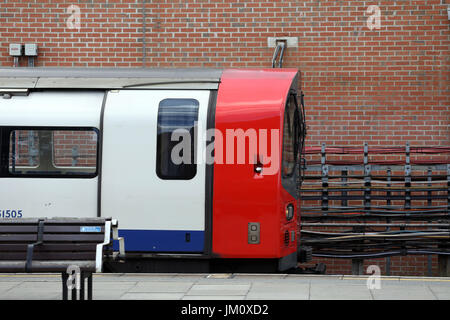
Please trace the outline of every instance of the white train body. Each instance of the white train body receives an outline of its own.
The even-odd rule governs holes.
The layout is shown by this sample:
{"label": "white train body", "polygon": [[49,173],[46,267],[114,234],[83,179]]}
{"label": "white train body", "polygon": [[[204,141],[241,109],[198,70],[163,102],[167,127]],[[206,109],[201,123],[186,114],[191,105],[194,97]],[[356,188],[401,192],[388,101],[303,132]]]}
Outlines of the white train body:
{"label": "white train body", "polygon": [[[202,69],[184,70],[173,69],[163,70],[128,69],[115,70],[24,68],[3,68],[0,72],[0,219],[40,217],[111,217],[119,221],[120,236],[124,237],[127,254],[193,254],[203,258],[272,259],[281,271],[297,264],[297,179],[295,145],[297,137],[284,137],[289,132],[298,133],[297,70],[280,70],[226,71]],[[226,163],[212,164],[205,161],[207,149],[199,139],[205,136],[207,129],[239,130],[246,127],[281,132],[276,138],[276,156],[292,152],[283,172],[290,172],[289,176],[283,176],[277,167],[268,177],[269,165],[248,163],[235,165]],[[176,128],[183,128],[191,132],[193,165],[176,166],[167,159],[173,147],[168,137]],[[283,131],[283,122],[293,127]],[[258,153],[249,158],[264,159]]]}

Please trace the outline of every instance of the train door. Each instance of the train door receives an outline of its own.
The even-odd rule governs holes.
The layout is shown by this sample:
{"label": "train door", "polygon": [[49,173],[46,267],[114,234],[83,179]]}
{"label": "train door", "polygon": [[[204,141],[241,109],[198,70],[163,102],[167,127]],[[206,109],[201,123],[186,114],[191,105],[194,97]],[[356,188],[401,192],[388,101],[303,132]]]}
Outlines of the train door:
{"label": "train door", "polygon": [[206,127],[206,123],[210,92],[189,90],[112,90],[108,95],[103,117],[103,139],[101,197],[101,211],[103,216],[111,216],[117,218],[120,223],[119,235],[125,237],[127,251],[162,252],[203,252],[205,239],[205,164],[200,161],[203,157],[199,147],[198,139]]}
{"label": "train door", "polygon": [[43,92],[33,92],[23,96],[7,96],[0,99],[0,218],[59,217],[97,217],[97,192],[98,188],[97,163],[100,114],[104,92],[45,91]]}

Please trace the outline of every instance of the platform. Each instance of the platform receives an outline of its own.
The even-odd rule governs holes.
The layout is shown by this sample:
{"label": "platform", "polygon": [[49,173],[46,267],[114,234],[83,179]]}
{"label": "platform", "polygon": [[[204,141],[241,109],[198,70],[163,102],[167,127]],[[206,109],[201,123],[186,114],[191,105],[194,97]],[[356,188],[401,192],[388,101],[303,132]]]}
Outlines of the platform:
{"label": "platform", "polygon": [[[94,300],[208,300],[366,300],[450,300],[450,278],[398,277],[380,277],[380,288],[368,289],[366,276],[265,274],[94,274],[93,296]],[[59,274],[0,274],[0,300],[61,300],[62,282]]]}

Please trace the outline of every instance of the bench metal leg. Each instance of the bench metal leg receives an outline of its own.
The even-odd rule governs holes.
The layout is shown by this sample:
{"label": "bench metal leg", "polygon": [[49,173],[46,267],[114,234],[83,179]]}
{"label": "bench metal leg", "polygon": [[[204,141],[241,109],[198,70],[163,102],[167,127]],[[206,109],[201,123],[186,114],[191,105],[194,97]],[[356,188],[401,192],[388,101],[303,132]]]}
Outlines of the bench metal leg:
{"label": "bench metal leg", "polygon": [[85,294],[85,285],[86,275],[83,271],[81,274],[80,293],[79,300],[84,300]]}
{"label": "bench metal leg", "polygon": [[92,300],[92,273],[82,273],[81,276],[81,281],[80,296],[80,300],[85,300],[86,294],[86,286],[85,284],[87,280],[87,296],[88,300]]}
{"label": "bench metal leg", "polygon": [[71,300],[77,300],[77,291],[76,286],[72,289]]}
{"label": "bench metal leg", "polygon": [[92,273],[90,273],[87,278],[88,282],[88,300],[92,300]]}
{"label": "bench metal leg", "polygon": [[68,300],[68,293],[67,282],[69,275],[66,273],[64,272],[60,275],[62,275],[62,299],[64,300]]}
{"label": "bench metal leg", "polygon": [[[87,279],[87,298],[88,300],[92,300],[92,295],[93,297],[92,290],[92,273],[86,273],[82,272],[80,276],[80,281],[79,300],[85,300],[86,296],[86,285],[85,283]],[[68,300],[68,289],[67,282],[69,278],[68,274],[63,272],[61,275],[62,277],[62,299],[64,300]],[[75,286],[71,291],[72,292],[71,296],[71,300],[77,300],[77,291],[78,291]]]}

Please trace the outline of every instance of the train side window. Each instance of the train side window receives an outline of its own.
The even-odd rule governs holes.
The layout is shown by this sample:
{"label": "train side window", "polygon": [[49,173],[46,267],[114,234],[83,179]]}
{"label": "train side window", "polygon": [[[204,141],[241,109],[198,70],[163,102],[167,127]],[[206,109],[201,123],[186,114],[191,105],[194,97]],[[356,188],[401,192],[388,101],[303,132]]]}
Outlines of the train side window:
{"label": "train side window", "polygon": [[165,99],[160,102],[158,111],[157,134],[157,148],[156,171],[159,178],[166,180],[187,180],[191,179],[195,176],[197,171],[196,158],[196,145],[195,129],[198,118],[199,101],[192,99]]}
{"label": "train side window", "polygon": [[81,168],[84,170],[94,172],[97,164],[97,133],[94,131],[78,131],[56,130],[52,132],[53,150],[53,166],[58,169]]}
{"label": "train side window", "polygon": [[9,170],[12,174],[16,172],[17,168],[23,167],[32,168],[38,168],[40,164],[39,149],[39,142],[38,135],[37,131],[31,130],[15,130],[10,133],[9,154]]}
{"label": "train side window", "polygon": [[9,152],[9,162],[8,171],[11,176],[47,176],[51,177],[66,176],[76,177],[79,176],[95,176],[97,171],[97,130],[93,129],[82,130],[74,129],[19,129],[10,131]]}
{"label": "train side window", "polygon": [[282,160],[282,177],[287,178],[291,177],[294,173],[296,165],[296,161],[298,149],[298,123],[297,119],[298,115],[298,111],[294,100],[295,98],[294,96],[290,95],[286,105],[284,116],[283,133]]}

